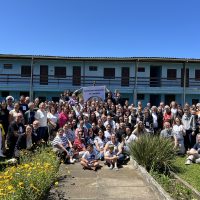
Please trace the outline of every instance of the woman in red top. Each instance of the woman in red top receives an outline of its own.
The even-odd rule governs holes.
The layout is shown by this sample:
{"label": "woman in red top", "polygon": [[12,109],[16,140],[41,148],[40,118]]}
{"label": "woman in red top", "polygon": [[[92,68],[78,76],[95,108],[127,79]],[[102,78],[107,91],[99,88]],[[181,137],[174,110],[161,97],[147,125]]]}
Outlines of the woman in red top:
{"label": "woman in red top", "polygon": [[169,122],[170,124],[171,125],[172,125],[173,117],[173,115],[172,114],[169,106],[165,106],[165,111],[163,117],[163,125],[165,122]]}
{"label": "woman in red top", "polygon": [[83,133],[82,131],[78,131],[77,137],[76,137],[74,142],[73,147],[74,148],[76,153],[74,154],[78,155],[79,158],[81,158],[85,152],[86,150],[85,144],[82,138],[83,138]]}
{"label": "woman in red top", "polygon": [[60,128],[64,126],[64,124],[68,121],[68,117],[69,109],[68,108],[64,106],[63,109],[63,110],[59,115],[59,126]]}

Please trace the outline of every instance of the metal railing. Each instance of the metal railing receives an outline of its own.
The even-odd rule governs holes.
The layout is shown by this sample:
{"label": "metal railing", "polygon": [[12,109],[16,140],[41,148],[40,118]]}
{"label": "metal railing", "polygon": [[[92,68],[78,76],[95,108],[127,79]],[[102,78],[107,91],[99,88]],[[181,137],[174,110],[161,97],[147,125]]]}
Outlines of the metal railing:
{"label": "metal railing", "polygon": [[[94,81],[96,86],[97,85],[102,85],[118,87],[130,87],[134,88],[135,84],[135,77],[115,77],[111,79],[104,79],[104,77],[94,76],[83,76],[79,77],[73,76],[68,76],[60,78],[56,77],[53,75],[43,76],[37,75],[33,75],[33,80],[32,82],[33,86],[40,86],[44,85],[53,86],[59,86],[63,85],[68,86],[88,86],[93,85]],[[174,80],[168,80],[167,78],[149,77],[137,77],[137,88],[144,87],[178,87],[183,87],[183,79],[181,78],[177,78]],[[26,84],[30,85],[31,83],[31,77],[23,77],[19,74],[0,74],[0,87],[4,85],[15,85]],[[200,90],[200,80],[196,80],[195,78],[190,78],[188,81],[187,87],[194,88],[199,88]]]}

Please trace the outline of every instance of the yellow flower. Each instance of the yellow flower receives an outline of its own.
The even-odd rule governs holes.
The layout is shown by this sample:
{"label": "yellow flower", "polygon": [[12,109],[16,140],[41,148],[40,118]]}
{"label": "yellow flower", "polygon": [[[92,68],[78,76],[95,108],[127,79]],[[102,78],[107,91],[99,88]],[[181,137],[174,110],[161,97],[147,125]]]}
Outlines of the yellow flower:
{"label": "yellow flower", "polygon": [[23,182],[19,182],[18,184],[19,186],[23,186],[25,184]]}
{"label": "yellow flower", "polygon": [[58,182],[55,182],[55,186],[59,185],[58,184]]}
{"label": "yellow flower", "polygon": [[7,186],[8,191],[9,190],[12,190],[14,188],[12,187],[14,186],[11,185]]}

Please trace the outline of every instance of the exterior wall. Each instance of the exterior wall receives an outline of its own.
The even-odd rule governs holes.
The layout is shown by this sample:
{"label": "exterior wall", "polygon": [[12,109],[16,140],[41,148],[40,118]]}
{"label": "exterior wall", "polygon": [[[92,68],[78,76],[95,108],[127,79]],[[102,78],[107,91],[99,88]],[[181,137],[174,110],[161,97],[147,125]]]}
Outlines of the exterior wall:
{"label": "exterior wall", "polygon": [[[181,85],[181,70],[184,66],[183,63],[170,62],[142,61],[138,60],[138,67],[144,67],[146,72],[137,72],[137,86],[135,89],[135,75],[136,61],[131,61],[125,58],[123,61],[110,61],[109,59],[99,60],[91,59],[85,60],[71,59],[73,60],[61,59],[44,59],[44,57],[41,59],[34,59],[33,66],[34,81],[33,86],[34,96],[45,96],[49,99],[60,95],[60,93],[67,89],[73,90],[78,89],[83,86],[88,86],[93,84],[93,81],[97,81],[97,85],[103,84],[107,86],[107,88],[113,92],[117,89],[122,93],[122,98],[129,98],[129,103],[133,102],[134,91],[140,94],[144,94],[146,99],[142,100],[144,107],[150,100],[150,94],[156,94],[160,95],[160,100],[165,102],[165,94],[174,94],[176,98],[176,101],[182,104],[184,89]],[[30,77],[21,77],[21,66],[26,65],[31,66],[32,59],[31,56],[23,59],[16,56],[16,58],[4,59],[0,58],[0,91],[9,91],[9,93],[17,99],[22,91],[29,92],[30,88]],[[185,63],[186,68],[189,68],[190,86],[191,87],[185,88],[186,98],[186,102],[192,103],[192,99],[200,99],[200,81],[195,80],[195,70],[200,68],[200,61],[196,63],[190,63],[189,61]],[[161,87],[150,87],[150,70],[151,66],[161,66]],[[73,66],[81,66],[82,85],[78,86],[72,86],[73,70]],[[48,85],[40,85],[39,79],[40,77],[40,65],[47,65],[48,69],[49,81]],[[123,67],[129,67],[130,73],[129,86],[121,86],[121,75]],[[66,78],[59,79],[54,77],[55,71],[55,66],[66,67]],[[104,79],[104,68],[115,68],[115,79]],[[177,69],[177,80],[167,80],[167,69]],[[13,69],[4,69],[3,64],[13,64]],[[97,71],[89,71],[89,66],[97,66]],[[4,75],[5,82],[1,82],[1,77],[4,73],[8,75]],[[10,80],[14,80],[11,84]]]}

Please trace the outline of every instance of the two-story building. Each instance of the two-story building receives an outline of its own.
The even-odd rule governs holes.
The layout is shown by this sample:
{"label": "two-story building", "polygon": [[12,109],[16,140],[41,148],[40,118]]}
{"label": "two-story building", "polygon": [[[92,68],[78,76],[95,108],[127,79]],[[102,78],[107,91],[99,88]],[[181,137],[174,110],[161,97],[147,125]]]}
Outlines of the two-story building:
{"label": "two-story building", "polygon": [[3,99],[8,95],[18,98],[22,94],[28,95],[32,98],[39,97],[42,99],[57,100],[60,94],[65,90],[75,90],[85,86],[98,85],[104,85],[113,92],[117,89],[121,92],[123,98],[129,99],[130,103],[132,102],[137,103],[140,99],[145,104],[150,101],[154,105],[158,105],[161,100],[168,104],[168,103],[174,100],[181,104],[185,102],[192,104],[200,101],[200,59],[170,58],[148,57],[67,57],[31,55],[12,55],[0,54],[0,95]]}

